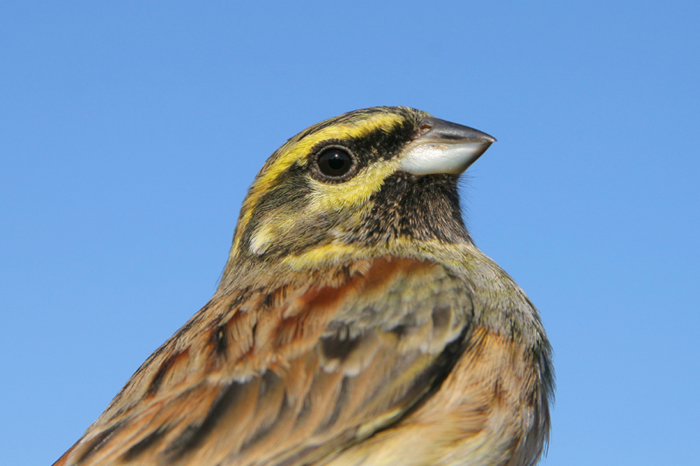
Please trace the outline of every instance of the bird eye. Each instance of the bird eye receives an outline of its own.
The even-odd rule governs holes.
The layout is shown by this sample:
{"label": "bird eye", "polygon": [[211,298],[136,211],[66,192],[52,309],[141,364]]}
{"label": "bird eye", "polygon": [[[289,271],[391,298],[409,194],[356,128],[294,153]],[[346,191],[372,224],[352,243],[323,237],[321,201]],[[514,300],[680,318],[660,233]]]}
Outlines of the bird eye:
{"label": "bird eye", "polygon": [[336,147],[332,147],[324,150],[319,154],[317,161],[319,171],[324,175],[335,178],[341,177],[349,173],[355,164],[353,157],[344,149]]}

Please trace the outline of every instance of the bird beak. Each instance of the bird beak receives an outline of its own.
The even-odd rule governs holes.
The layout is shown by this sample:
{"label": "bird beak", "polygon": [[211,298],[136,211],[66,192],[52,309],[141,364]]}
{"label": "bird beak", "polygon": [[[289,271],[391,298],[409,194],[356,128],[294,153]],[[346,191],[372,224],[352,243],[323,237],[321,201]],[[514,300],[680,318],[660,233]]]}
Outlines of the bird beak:
{"label": "bird beak", "polygon": [[485,152],[496,139],[487,134],[472,128],[431,117],[425,117],[419,124],[419,135],[411,142],[407,146],[400,160],[400,169],[415,175],[442,174],[453,174],[458,175],[462,173]]}

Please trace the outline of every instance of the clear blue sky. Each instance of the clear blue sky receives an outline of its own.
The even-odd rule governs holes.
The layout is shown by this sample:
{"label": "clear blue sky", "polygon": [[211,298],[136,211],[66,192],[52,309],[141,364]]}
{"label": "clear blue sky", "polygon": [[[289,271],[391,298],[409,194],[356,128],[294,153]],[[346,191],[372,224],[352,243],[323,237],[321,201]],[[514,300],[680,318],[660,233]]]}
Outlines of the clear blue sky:
{"label": "clear blue sky", "polygon": [[353,2],[160,2],[3,2],[0,11],[0,464],[49,465],[94,421],[140,363],[209,299],[223,270],[242,197],[263,161],[288,138],[312,123],[353,109],[378,105],[407,105],[493,134],[499,141],[472,167],[463,191],[470,229],[478,245],[515,277],[541,311],[556,353],[558,388],[548,465],[698,465],[697,443],[700,432],[700,156],[700,3],[696,1],[478,2]]}

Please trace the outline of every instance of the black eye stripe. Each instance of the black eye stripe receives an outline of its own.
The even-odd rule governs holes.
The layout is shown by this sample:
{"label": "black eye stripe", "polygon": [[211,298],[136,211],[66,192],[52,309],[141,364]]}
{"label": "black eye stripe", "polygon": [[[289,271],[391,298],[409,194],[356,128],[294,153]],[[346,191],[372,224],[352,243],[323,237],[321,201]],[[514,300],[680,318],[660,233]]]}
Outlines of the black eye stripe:
{"label": "black eye stripe", "polygon": [[[414,136],[415,126],[411,119],[391,127],[375,129],[360,136],[341,139],[330,139],[317,144],[309,154],[310,170],[313,178],[326,183],[341,183],[350,179],[369,165],[378,160],[387,160],[396,156],[404,145]],[[350,165],[342,162],[343,156],[340,151],[349,155],[351,159]],[[334,156],[325,152],[332,150],[336,151]]]}

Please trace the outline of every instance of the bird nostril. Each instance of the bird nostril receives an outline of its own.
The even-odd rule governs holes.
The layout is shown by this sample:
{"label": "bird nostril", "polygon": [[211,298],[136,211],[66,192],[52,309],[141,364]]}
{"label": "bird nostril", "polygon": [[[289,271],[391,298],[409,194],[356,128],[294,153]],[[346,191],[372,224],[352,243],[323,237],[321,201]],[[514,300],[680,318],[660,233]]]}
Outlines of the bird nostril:
{"label": "bird nostril", "polygon": [[433,127],[432,125],[428,123],[424,122],[420,123],[416,132],[416,137],[419,137],[423,135],[432,129]]}

